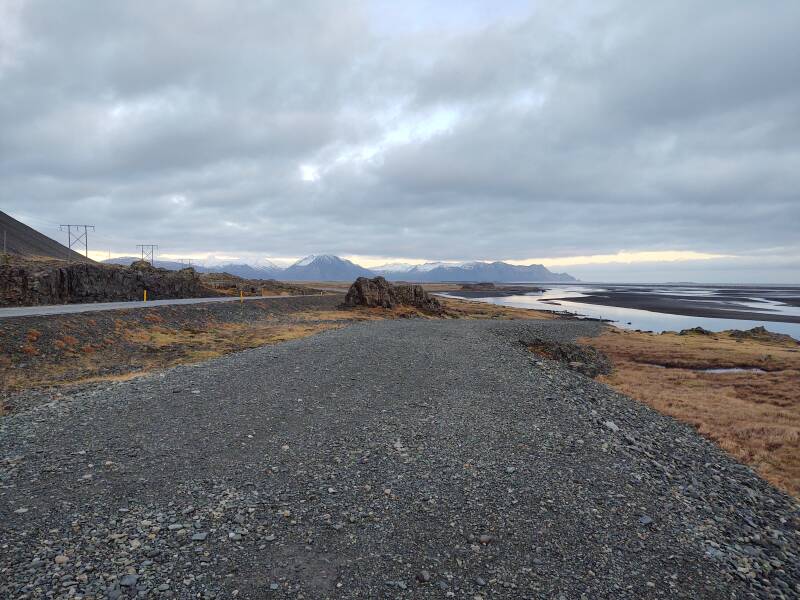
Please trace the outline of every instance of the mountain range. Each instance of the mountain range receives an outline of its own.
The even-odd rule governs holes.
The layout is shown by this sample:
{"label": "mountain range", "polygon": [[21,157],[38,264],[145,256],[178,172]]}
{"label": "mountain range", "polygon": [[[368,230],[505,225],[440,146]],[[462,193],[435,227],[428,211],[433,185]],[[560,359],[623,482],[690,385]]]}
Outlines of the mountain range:
{"label": "mountain range", "polygon": [[[417,282],[483,282],[508,283],[539,282],[571,282],[577,280],[566,273],[553,273],[542,265],[519,266],[498,261],[492,262],[482,262],[478,261],[458,263],[432,262],[419,265],[395,263],[369,269],[335,255],[310,255],[285,268],[270,262],[256,266],[232,263],[213,266],[193,266],[199,272],[225,272],[248,279],[280,279],[288,281],[351,281],[360,276],[371,277],[381,275],[391,280]],[[156,260],[158,267],[175,270],[188,266],[179,262]],[[136,260],[136,257],[121,257],[107,260],[102,262],[127,265]]]}

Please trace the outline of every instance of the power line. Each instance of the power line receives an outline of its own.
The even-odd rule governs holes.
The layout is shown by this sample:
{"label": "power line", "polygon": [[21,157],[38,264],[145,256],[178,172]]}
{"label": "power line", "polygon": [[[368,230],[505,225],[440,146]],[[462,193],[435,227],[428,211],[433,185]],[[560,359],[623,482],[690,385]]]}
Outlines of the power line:
{"label": "power line", "polygon": [[158,245],[154,244],[138,244],[136,247],[141,249],[141,260],[144,261],[149,257],[149,261],[152,266],[155,266],[155,262],[156,250],[158,249]]}
{"label": "power line", "polygon": [[[68,235],[68,250],[73,250],[73,246],[80,244],[81,240],[83,242],[86,258],[88,258],[88,229],[95,230],[95,226],[82,224],[78,225],[74,224],[63,224],[58,227],[62,232],[66,226]],[[75,227],[75,237],[73,238],[72,232]],[[84,233],[80,233],[82,227]],[[68,260],[70,256],[68,252],[67,256]]]}

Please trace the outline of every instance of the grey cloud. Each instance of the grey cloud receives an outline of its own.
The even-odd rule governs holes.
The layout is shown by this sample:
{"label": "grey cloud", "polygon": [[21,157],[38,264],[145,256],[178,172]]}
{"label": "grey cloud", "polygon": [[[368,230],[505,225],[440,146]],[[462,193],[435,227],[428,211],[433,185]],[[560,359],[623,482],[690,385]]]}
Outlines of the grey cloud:
{"label": "grey cloud", "polygon": [[[54,223],[67,218],[94,219],[105,244],[122,253],[145,236],[178,253],[208,251],[286,256],[323,252],[446,259],[520,258],[640,250],[677,249],[754,255],[776,245],[793,252],[800,212],[800,42],[795,31],[800,9],[794,2],[775,3],[768,11],[754,4],[612,2],[601,8],[591,2],[511,7],[499,19],[456,20],[444,28],[444,8],[418,28],[398,24],[369,2],[209,2],[23,3],[18,15],[6,15],[15,44],[0,44],[0,203],[5,210]],[[319,181],[301,181],[301,164],[319,169]],[[455,116],[444,124],[435,120],[442,111]]]}

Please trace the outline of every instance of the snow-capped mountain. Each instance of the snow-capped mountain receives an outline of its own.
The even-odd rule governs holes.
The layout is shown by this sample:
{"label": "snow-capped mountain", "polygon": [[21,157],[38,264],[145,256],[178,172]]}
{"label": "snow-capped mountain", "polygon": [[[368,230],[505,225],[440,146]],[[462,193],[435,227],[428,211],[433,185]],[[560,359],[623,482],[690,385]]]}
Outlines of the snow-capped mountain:
{"label": "snow-capped mountain", "polygon": [[[512,283],[535,282],[572,282],[574,278],[564,273],[553,273],[541,265],[519,266],[497,261],[493,262],[472,261],[468,262],[430,262],[419,265],[403,263],[390,263],[370,270],[334,255],[308,255],[285,269],[265,259],[261,265],[252,266],[247,264],[226,264],[211,266],[193,266],[199,272],[223,272],[249,279],[279,279],[291,281],[351,281],[361,276],[371,277],[381,275],[391,280],[400,280],[416,282],[479,282]],[[182,263],[157,260],[156,266],[173,270],[185,267]],[[122,257],[102,262],[127,265],[136,260],[136,257]]]}
{"label": "snow-capped mountain", "polygon": [[[273,279],[282,275],[284,269],[265,259],[260,265],[239,264],[231,263],[208,266],[196,265],[191,266],[199,273],[226,273],[247,279]],[[175,261],[156,259],[154,266],[169,270],[179,270],[189,265]],[[118,257],[101,261],[106,264],[115,264],[127,266],[141,258],[139,257]]]}
{"label": "snow-capped mountain", "polygon": [[235,264],[231,263],[206,267],[194,267],[200,272],[207,272],[226,273],[247,279],[274,279],[280,277],[284,270],[267,260],[267,264],[252,266],[248,264]]}
{"label": "snow-capped mountain", "polygon": [[389,263],[373,267],[369,270],[382,275],[388,273],[405,272],[416,266],[410,263]]}
{"label": "snow-capped mountain", "polygon": [[551,272],[542,265],[518,266],[498,261],[494,262],[471,261],[459,263],[434,262],[417,265],[405,270],[379,272],[389,279],[419,282],[478,282],[483,281],[499,283],[552,282],[557,281],[561,282],[576,281],[568,274]]}
{"label": "snow-capped mountain", "polygon": [[281,273],[281,278],[288,281],[351,281],[361,276],[372,277],[374,273],[348,260],[332,255],[310,255],[293,264]]}

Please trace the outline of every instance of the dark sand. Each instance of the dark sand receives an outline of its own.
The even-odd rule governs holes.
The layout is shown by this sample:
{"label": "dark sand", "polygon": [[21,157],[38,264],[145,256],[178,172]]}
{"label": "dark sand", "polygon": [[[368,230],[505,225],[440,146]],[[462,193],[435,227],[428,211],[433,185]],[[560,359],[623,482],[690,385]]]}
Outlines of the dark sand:
{"label": "dark sand", "polygon": [[765,304],[763,311],[747,305],[754,298],[764,298],[784,303],[790,306],[800,306],[800,289],[796,287],[717,287],[714,295],[706,297],[683,293],[679,287],[674,293],[655,292],[655,288],[664,289],[660,286],[646,287],[642,286],[628,287],[610,287],[604,291],[590,294],[584,297],[564,298],[573,302],[645,310],[662,313],[701,317],[753,320],[776,322],[800,323],[800,317],[785,314],[769,309],[769,305]]}

